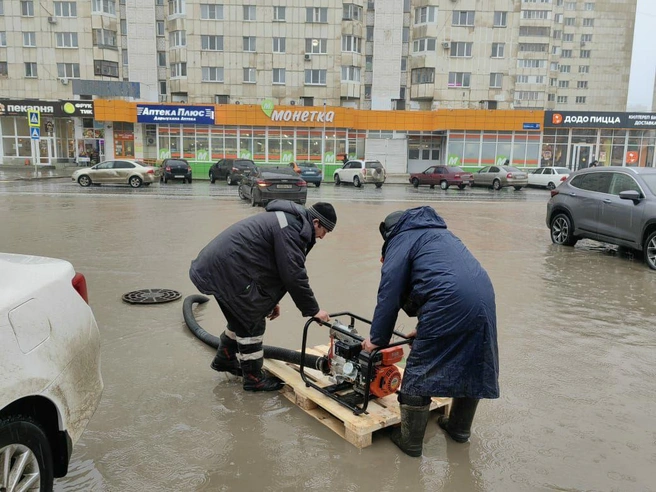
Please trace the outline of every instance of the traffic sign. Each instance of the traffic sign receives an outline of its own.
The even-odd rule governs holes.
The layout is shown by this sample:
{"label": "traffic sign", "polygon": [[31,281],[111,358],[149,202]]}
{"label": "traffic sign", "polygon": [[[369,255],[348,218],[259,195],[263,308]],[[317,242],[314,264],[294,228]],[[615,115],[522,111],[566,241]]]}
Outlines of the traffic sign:
{"label": "traffic sign", "polygon": [[523,123],[523,129],[526,130],[539,130],[540,128],[540,123]]}
{"label": "traffic sign", "polygon": [[35,110],[28,110],[27,114],[28,118],[28,122],[30,127],[40,127],[40,112]]}
{"label": "traffic sign", "polygon": [[40,128],[37,128],[35,127],[30,129],[31,139],[34,140],[39,140],[40,138]]}

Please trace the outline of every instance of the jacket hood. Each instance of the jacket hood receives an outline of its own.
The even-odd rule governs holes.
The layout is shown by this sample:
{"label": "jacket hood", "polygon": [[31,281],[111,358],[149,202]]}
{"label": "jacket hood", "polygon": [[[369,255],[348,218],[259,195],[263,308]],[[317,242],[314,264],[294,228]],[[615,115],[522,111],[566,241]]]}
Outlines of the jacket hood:
{"label": "jacket hood", "polygon": [[388,241],[395,236],[405,231],[416,229],[433,228],[448,228],[445,222],[432,207],[427,206],[423,206],[406,210],[396,223],[389,233]]}

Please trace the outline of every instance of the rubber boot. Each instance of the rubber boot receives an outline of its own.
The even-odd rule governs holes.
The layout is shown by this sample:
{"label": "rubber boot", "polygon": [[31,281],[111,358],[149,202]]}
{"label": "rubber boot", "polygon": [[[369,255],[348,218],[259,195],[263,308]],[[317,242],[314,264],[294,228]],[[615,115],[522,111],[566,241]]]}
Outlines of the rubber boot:
{"label": "rubber boot", "polygon": [[237,357],[238,347],[237,341],[230,338],[223,332],[220,337],[220,343],[217,349],[217,352],[210,366],[213,370],[220,372],[227,372],[236,376],[242,376],[242,371]]}
{"label": "rubber boot", "polygon": [[443,415],[439,417],[437,423],[455,441],[459,443],[464,443],[469,440],[471,428],[474,417],[479,400],[471,398],[453,398],[451,409],[448,417]]}
{"label": "rubber boot", "polygon": [[429,416],[429,411],[430,405],[418,406],[400,404],[401,416],[401,426],[393,429],[391,439],[403,452],[412,457],[421,457],[423,448],[423,440]]}
{"label": "rubber boot", "polygon": [[252,391],[256,392],[261,391],[276,391],[280,389],[284,386],[284,382],[275,377],[267,376],[263,369],[263,358],[252,360],[241,360],[241,366],[243,373],[243,389],[247,391]]}

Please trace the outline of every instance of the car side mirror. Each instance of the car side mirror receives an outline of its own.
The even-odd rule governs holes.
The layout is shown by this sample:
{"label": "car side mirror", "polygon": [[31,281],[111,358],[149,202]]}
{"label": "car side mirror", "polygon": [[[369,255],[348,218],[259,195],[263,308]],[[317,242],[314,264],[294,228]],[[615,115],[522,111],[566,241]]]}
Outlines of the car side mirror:
{"label": "car side mirror", "polygon": [[631,200],[635,203],[638,203],[641,199],[642,197],[640,192],[635,190],[627,190],[626,191],[622,191],[619,195],[620,199]]}

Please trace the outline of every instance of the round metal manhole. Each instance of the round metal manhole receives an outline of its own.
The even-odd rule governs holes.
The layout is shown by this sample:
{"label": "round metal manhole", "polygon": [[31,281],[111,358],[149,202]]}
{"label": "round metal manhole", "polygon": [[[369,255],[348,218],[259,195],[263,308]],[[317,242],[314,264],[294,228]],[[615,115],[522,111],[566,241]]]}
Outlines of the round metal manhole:
{"label": "round metal manhole", "polygon": [[181,293],[177,291],[169,289],[144,289],[140,290],[129,292],[122,296],[122,300],[131,304],[154,304],[165,303],[177,300],[181,298]]}

